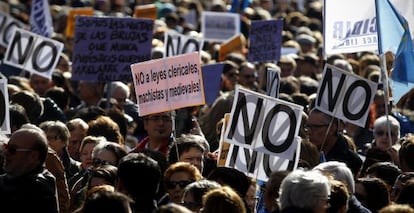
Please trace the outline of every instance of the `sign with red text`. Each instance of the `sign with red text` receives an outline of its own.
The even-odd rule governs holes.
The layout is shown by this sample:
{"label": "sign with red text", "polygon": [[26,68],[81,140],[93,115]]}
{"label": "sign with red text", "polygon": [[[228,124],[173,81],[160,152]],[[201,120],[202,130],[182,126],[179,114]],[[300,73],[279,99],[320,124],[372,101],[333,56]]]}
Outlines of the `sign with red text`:
{"label": "sign with red text", "polygon": [[135,88],[136,98],[139,106],[140,116],[162,112],[191,106],[204,105],[205,103],[204,89],[200,64],[199,52],[187,54],[177,56],[153,60],[145,62],[133,64],[131,66],[132,75]]}

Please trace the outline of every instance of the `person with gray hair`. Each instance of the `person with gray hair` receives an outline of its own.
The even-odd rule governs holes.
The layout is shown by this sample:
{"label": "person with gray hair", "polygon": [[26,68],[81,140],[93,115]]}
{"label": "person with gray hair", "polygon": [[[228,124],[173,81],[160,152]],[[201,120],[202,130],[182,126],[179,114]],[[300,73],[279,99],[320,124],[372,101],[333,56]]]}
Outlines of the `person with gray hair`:
{"label": "person with gray hair", "polygon": [[319,171],[328,175],[332,176],[333,179],[343,182],[347,187],[348,191],[350,195],[348,203],[348,213],[369,213],[370,211],[360,203],[357,199],[354,194],[355,192],[355,182],[353,174],[349,167],[344,163],[343,162],[335,161],[330,161],[328,162],[324,162],[319,164],[315,167],[312,169]]}
{"label": "person with gray hair", "polygon": [[374,141],[373,142],[372,147],[376,147],[383,151],[386,151],[390,155],[392,159],[394,164],[399,165],[399,158],[397,149],[393,147],[397,144],[396,143],[400,137],[400,124],[398,120],[392,116],[388,115],[389,116],[385,115],[377,118],[374,123],[373,133],[374,137]]}
{"label": "person with gray hair", "polygon": [[334,66],[351,73],[353,73],[353,69],[351,65],[347,60],[341,59],[338,59],[334,60],[333,64]]}
{"label": "person with gray hair", "polygon": [[[373,131],[374,129],[375,145],[378,147],[385,150],[391,148],[391,145],[395,145],[396,141],[400,138],[400,125],[399,121],[395,118],[389,115],[387,119],[386,115],[380,117],[375,120]],[[390,128],[392,144],[390,142],[389,144],[388,124]],[[382,137],[385,136],[387,137]]]}
{"label": "person with gray hair", "polygon": [[108,93],[110,98],[112,98],[116,100],[119,106],[124,112],[124,113],[132,118],[135,122],[139,122],[140,121],[138,105],[131,100],[131,92],[130,87],[126,84],[120,81],[114,81],[107,85],[105,89],[107,93]]}
{"label": "person with gray hair", "polygon": [[59,121],[45,121],[38,126],[43,130],[46,135],[47,140],[49,147],[53,149],[58,155],[63,165],[65,170],[66,178],[68,180],[72,177],[78,172],[80,171],[80,162],[77,161],[70,157],[68,149],[69,140],[70,136],[70,132],[67,126],[63,122]]}
{"label": "person with gray hair", "polygon": [[311,171],[295,170],[289,174],[285,177],[281,184],[279,200],[280,205],[281,213],[305,212],[322,213],[326,213],[329,207],[330,185],[328,178],[324,175],[318,171]]}

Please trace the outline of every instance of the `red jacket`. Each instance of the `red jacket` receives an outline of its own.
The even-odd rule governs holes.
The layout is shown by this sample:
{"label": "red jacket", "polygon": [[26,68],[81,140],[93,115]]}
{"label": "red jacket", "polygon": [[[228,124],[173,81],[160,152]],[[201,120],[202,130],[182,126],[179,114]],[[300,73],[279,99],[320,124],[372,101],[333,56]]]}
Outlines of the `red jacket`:
{"label": "red jacket", "polygon": [[[146,137],[136,145],[136,147],[130,151],[131,153],[134,152],[139,151],[137,150],[149,149],[148,146],[149,141],[149,137],[148,136]],[[168,151],[169,140],[167,140],[161,143],[163,144],[159,147],[159,149],[153,151],[158,151],[166,156]]]}

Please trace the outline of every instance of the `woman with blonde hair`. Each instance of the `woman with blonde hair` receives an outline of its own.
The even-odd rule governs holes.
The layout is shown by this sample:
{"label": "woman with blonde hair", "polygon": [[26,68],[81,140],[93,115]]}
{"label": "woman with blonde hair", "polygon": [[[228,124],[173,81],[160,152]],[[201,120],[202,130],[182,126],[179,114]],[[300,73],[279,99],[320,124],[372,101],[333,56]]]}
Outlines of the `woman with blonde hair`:
{"label": "woman with blonde hair", "polygon": [[224,186],[210,191],[205,195],[203,197],[203,207],[201,212],[206,213],[246,213],[246,209],[242,199],[233,189],[227,186]]}

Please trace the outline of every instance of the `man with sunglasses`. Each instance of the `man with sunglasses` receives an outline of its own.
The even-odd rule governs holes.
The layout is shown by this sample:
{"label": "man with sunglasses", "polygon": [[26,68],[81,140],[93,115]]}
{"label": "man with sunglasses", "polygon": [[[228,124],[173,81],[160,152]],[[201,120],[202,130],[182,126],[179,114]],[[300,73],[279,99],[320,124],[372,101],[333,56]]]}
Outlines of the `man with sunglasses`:
{"label": "man with sunglasses", "polygon": [[22,128],[13,133],[9,141],[4,147],[4,153],[5,161],[3,165],[5,173],[0,176],[0,199],[2,203],[1,209],[7,212],[58,212],[58,208],[55,179],[53,175],[43,167],[47,156],[48,150],[47,139],[43,132],[33,129]]}

